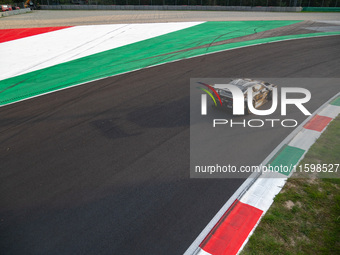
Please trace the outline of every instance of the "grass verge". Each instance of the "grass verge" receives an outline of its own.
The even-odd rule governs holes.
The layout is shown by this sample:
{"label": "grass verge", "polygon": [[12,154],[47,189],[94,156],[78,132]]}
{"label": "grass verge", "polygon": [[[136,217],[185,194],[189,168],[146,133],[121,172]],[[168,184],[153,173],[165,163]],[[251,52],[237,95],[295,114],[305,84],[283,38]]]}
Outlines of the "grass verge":
{"label": "grass verge", "polygon": [[[305,178],[293,178],[298,176],[292,176],[281,191],[275,198],[273,204],[261,221],[245,247],[241,253],[242,255],[257,254],[340,254],[340,178],[321,178],[316,174],[310,174]],[[340,115],[332,121],[327,129],[310,149],[300,164],[336,164],[340,163]]]}

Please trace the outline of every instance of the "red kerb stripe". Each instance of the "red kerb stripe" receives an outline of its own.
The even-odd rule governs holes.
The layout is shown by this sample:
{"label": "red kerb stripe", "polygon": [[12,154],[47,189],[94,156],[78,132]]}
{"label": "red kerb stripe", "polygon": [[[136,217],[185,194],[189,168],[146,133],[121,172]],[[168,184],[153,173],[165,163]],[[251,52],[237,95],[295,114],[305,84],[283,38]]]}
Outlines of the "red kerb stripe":
{"label": "red kerb stripe", "polygon": [[[50,32],[63,29],[65,28],[69,28],[71,26],[66,26],[62,27],[51,27],[33,28],[29,28],[9,29],[0,29],[0,43],[23,38],[48,32]],[[29,48],[29,44],[28,46],[28,50]]]}
{"label": "red kerb stripe", "polygon": [[311,120],[304,125],[304,128],[321,132],[329,123],[332,119],[332,118],[324,116],[316,115],[311,119]]}
{"label": "red kerb stripe", "polygon": [[259,209],[236,200],[231,208],[227,211],[205,239],[200,245],[203,250],[211,254],[216,255],[232,255],[237,253],[248,236],[262,215],[263,211]]}

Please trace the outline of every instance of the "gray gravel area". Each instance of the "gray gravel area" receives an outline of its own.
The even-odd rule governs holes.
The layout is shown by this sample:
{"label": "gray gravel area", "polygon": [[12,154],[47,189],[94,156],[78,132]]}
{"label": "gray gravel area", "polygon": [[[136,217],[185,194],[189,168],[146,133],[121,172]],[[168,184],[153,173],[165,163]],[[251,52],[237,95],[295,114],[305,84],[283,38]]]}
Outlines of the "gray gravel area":
{"label": "gray gravel area", "polygon": [[120,23],[139,23],[193,21],[227,21],[250,20],[313,20],[340,21],[340,15],[337,13],[304,13],[282,12],[241,12],[219,11],[151,11],[149,10],[141,11],[136,10],[126,11],[69,11],[40,10],[25,14],[0,18],[0,29],[20,28],[29,27],[69,26],[80,25],[111,24]]}

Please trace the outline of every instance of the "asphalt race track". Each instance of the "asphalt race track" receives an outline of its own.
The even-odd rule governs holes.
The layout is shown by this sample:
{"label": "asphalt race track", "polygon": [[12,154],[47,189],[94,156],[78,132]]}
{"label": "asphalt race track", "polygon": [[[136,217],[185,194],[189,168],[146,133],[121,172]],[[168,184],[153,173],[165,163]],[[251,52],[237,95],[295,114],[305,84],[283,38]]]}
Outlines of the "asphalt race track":
{"label": "asphalt race track", "polygon": [[[0,165],[1,222],[0,227],[0,254],[182,254],[243,181],[239,179],[189,179],[189,78],[200,77],[220,77],[329,78],[329,85],[312,84],[307,88],[311,91],[313,100],[307,106],[312,112],[339,91],[339,84],[332,83],[333,78],[340,78],[340,36],[325,37],[287,41],[222,52],[158,66],[93,82],[0,108],[0,142],[1,146]],[[237,151],[242,151],[247,156],[241,159],[243,164],[254,165],[259,163],[293,130],[279,128],[266,130],[266,139],[261,139],[261,150],[255,148],[253,142],[258,140],[258,132],[245,132],[233,135],[225,149],[231,159],[238,157]],[[298,114],[294,117],[301,122],[306,117]],[[243,144],[235,151],[235,143],[241,140]]]}

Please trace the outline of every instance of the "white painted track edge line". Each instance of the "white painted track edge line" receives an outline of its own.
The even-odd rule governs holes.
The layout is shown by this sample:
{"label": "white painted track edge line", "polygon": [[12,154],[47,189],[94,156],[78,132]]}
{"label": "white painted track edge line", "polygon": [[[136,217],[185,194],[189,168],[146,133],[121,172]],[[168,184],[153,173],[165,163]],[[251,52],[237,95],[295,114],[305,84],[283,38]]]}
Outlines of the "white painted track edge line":
{"label": "white painted track edge line", "polygon": [[280,42],[287,41],[303,39],[314,38],[322,37],[335,36],[339,36],[340,34],[333,34],[331,35],[322,35],[310,37],[293,38],[280,40],[271,42],[267,42],[249,45],[243,46],[238,47],[230,49],[226,49],[218,51],[192,56],[187,58],[179,59],[167,62],[157,64],[148,66],[146,67],[140,68],[117,74],[96,79],[77,84],[69,86],[64,88],[53,90],[49,92],[44,93],[30,97],[6,104],[0,105],[0,107],[4,107],[5,106],[14,104],[41,96],[56,92],[70,88],[86,84],[92,82],[120,75],[126,74],[140,70],[141,70],[158,66],[185,60],[189,59],[218,53],[226,51],[234,50],[249,47],[255,46]]}

